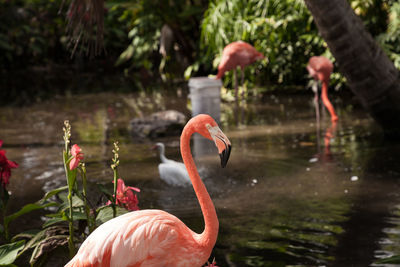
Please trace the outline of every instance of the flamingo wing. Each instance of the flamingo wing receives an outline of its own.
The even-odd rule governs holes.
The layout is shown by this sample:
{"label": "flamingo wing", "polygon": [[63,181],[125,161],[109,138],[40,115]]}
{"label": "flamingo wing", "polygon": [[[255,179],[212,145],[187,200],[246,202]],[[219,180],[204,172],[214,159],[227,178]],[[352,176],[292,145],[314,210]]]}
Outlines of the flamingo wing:
{"label": "flamingo wing", "polygon": [[[97,228],[85,241],[81,246],[77,254],[66,266],[72,266],[76,267],[91,266],[103,267],[108,266],[118,267],[137,266],[164,266],[159,263],[166,263],[171,256],[171,249],[179,243],[181,232],[185,232],[190,231],[181,221],[174,216],[160,210],[143,210],[125,214],[109,221]],[[187,233],[184,237],[188,238]]]}
{"label": "flamingo wing", "polygon": [[241,41],[237,41],[229,44],[224,48],[221,60],[218,69],[217,79],[220,79],[226,71],[229,71],[239,66],[243,69],[246,66],[254,62],[259,56],[264,56],[260,53],[251,45],[245,42]]}

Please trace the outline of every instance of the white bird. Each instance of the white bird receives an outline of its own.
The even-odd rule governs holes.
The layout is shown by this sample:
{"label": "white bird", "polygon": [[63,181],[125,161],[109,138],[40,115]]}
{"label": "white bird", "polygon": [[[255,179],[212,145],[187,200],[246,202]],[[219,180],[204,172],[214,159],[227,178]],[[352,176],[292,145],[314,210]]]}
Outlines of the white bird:
{"label": "white bird", "polygon": [[191,184],[191,182],[186,168],[183,163],[172,160],[165,157],[165,148],[164,144],[159,142],[155,144],[154,149],[158,149],[160,156],[161,163],[158,166],[160,178],[168,184],[174,186],[187,186]]}

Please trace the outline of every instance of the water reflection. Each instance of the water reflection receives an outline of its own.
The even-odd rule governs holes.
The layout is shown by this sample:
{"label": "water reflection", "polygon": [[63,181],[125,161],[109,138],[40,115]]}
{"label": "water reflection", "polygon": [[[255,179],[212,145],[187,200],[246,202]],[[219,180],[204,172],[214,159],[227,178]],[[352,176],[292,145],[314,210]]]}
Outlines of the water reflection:
{"label": "water reflection", "polygon": [[[384,266],[372,264],[379,258],[400,254],[399,228],[400,214],[399,182],[400,171],[398,161],[400,154],[399,145],[380,143],[374,123],[360,111],[344,101],[337,108],[342,117],[338,124],[330,124],[329,117],[316,121],[314,108],[307,95],[296,94],[290,95],[266,94],[260,98],[242,104],[240,114],[231,103],[220,103],[220,125],[233,144],[231,158],[226,169],[220,168],[218,155],[212,142],[202,139],[210,145],[210,150],[201,154],[194,138],[193,146],[199,171],[215,204],[220,222],[220,234],[213,253],[219,266]],[[178,216],[191,228],[198,232],[203,230],[202,216],[192,188],[175,188],[161,182],[158,173],[159,158],[149,149],[157,140],[169,145],[167,157],[181,162],[178,135],[140,142],[131,139],[126,128],[132,118],[162,110],[175,109],[189,116],[190,112],[186,107],[187,95],[167,94],[163,92],[151,92],[135,95],[102,95],[60,99],[21,109],[0,107],[0,135],[9,157],[21,165],[13,174],[10,186],[12,195],[10,211],[16,210],[19,206],[39,199],[44,191],[65,183],[61,164],[62,138],[62,124],[65,119],[72,121],[73,143],[79,143],[85,154],[89,182],[102,182],[111,186],[112,172],[110,168],[111,148],[113,140],[120,140],[120,175],[128,185],[141,188],[139,199],[141,208],[161,208]],[[31,226],[30,218],[22,218],[11,231],[17,232],[23,224]],[[350,178],[357,175],[358,180]]]}

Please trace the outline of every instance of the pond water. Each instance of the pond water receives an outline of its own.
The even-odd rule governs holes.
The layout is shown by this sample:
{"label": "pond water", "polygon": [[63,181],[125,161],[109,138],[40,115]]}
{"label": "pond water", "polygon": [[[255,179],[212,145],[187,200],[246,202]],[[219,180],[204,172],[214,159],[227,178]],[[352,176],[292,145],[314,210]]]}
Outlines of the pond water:
{"label": "pond water", "polygon": [[[220,230],[217,242],[212,254],[219,266],[386,266],[375,263],[378,259],[400,254],[400,182],[399,145],[383,143],[379,128],[349,96],[332,98],[340,119],[336,125],[331,124],[328,113],[322,112],[321,122],[316,122],[311,90],[294,93],[263,93],[238,106],[233,102],[222,102],[220,126],[232,143],[231,157],[226,168],[221,170],[217,153],[195,156],[200,173],[215,204],[220,223]],[[9,188],[11,192],[10,212],[41,198],[46,190],[55,188],[66,183],[61,158],[63,144],[62,135],[63,120],[68,119],[72,126],[72,143],[78,143],[84,152],[88,178],[93,183],[101,182],[110,184],[113,175],[110,167],[113,141],[118,140],[120,145],[120,175],[127,185],[139,187],[142,191],[138,195],[141,209],[156,208],[165,210],[176,215],[195,231],[201,232],[203,228],[202,215],[192,188],[169,186],[159,179],[158,169],[159,159],[155,151],[149,149],[158,141],[166,143],[166,157],[181,161],[179,150],[179,136],[145,139],[132,138],[127,130],[130,119],[162,110],[175,109],[190,117],[190,106],[187,102],[187,88],[182,86],[173,91],[159,90],[130,94],[107,93],[59,97],[26,107],[0,107],[0,137],[9,158],[19,163],[19,168],[13,171]],[[13,233],[32,227],[33,216],[20,217],[11,229]]]}

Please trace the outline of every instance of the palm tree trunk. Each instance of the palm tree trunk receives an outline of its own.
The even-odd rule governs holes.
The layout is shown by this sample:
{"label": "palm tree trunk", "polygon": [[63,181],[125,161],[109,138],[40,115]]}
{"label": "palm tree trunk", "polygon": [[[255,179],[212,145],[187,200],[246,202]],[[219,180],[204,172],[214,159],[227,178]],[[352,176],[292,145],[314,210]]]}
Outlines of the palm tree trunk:
{"label": "palm tree trunk", "polygon": [[382,127],[387,137],[391,138],[400,139],[400,85],[399,72],[380,47],[366,30],[361,20],[354,12],[346,0],[305,0],[306,5],[312,14],[315,22],[321,35],[326,42],[337,62],[339,67],[339,71],[347,78],[348,85],[353,92],[361,101],[364,107],[369,111],[372,116]]}

